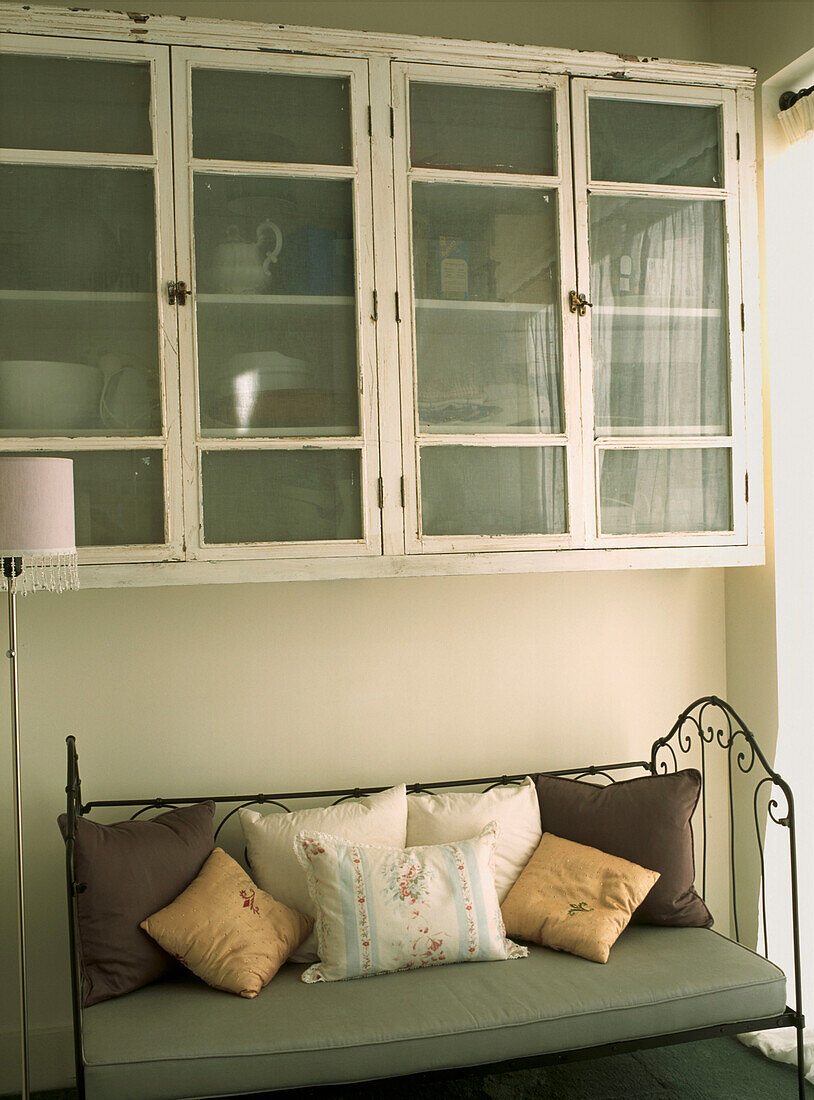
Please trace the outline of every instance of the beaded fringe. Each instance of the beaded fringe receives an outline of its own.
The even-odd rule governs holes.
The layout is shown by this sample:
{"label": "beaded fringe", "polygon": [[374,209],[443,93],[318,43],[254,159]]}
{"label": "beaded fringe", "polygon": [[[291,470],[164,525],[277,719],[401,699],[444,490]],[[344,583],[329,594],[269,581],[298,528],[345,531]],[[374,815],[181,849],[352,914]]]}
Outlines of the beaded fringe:
{"label": "beaded fringe", "polygon": [[22,571],[18,576],[10,578],[0,575],[0,591],[11,589],[12,593],[23,595],[37,591],[62,592],[79,587],[78,566],[76,553],[65,554],[22,556]]}

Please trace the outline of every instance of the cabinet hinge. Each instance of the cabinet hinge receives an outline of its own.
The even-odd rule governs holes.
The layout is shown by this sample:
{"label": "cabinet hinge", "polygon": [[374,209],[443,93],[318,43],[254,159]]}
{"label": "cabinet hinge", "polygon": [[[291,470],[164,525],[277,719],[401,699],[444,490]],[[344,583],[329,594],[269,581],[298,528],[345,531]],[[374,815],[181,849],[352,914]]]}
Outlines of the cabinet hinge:
{"label": "cabinet hinge", "polygon": [[399,293],[396,289],[395,294],[395,318],[397,323],[400,323],[401,319],[400,312]]}
{"label": "cabinet hinge", "polygon": [[367,111],[368,115],[368,134],[372,137],[373,130],[372,129],[372,108],[369,104]]}
{"label": "cabinet hinge", "polygon": [[394,138],[395,129],[394,116],[394,109],[391,105],[390,110],[390,133],[391,139]]}
{"label": "cabinet hinge", "polygon": [[371,317],[373,322],[378,322],[378,295],[377,290],[373,289],[373,311]]}
{"label": "cabinet hinge", "polygon": [[743,333],[745,330],[745,307],[744,303],[741,303],[740,308],[740,315],[741,329]]}
{"label": "cabinet hinge", "polygon": [[736,134],[736,160],[740,160],[740,134],[738,131]]}
{"label": "cabinet hinge", "polygon": [[378,493],[378,506],[380,510],[383,509],[384,499],[383,479],[379,476],[377,489]]}
{"label": "cabinet hinge", "polygon": [[400,480],[401,506],[403,510],[405,506],[405,480],[403,475]]}
{"label": "cabinet hinge", "polygon": [[748,470],[745,474],[745,500],[748,505],[749,499],[749,477]]}

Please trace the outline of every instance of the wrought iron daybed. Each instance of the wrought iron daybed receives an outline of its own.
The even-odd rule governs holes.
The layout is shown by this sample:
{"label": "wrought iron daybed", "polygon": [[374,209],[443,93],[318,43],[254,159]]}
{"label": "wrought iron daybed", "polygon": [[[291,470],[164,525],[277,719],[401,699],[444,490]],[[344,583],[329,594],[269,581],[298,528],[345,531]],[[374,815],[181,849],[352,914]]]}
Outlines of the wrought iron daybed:
{"label": "wrought iron daybed", "polygon": [[[773,771],[750,730],[728,704],[713,696],[697,700],[680,715],[669,733],[653,743],[649,760],[570,769],[546,773],[580,779],[666,773],[696,762],[703,778],[700,816],[701,891],[707,890],[707,766],[711,749],[726,753],[728,857],[734,940],[703,928],[628,927],[604,967],[542,948],[532,948],[530,960],[520,964],[482,963],[407,971],[374,980],[304,986],[294,965],[286,966],[256,1000],[247,1001],[214,991],[193,979],[162,982],[83,1010],[77,949],[76,899],[83,889],[74,872],[74,841],[77,818],[96,810],[133,810],[133,818],[145,812],[211,800],[228,810],[216,830],[221,842],[240,806],[269,805],[284,811],[295,800],[339,801],[384,789],[373,788],[248,795],[82,801],[76,744],[68,737],[68,816],[66,840],[76,1073],[79,1098],[116,1096],[118,1100],[239,1095],[307,1085],[334,1084],[418,1073],[450,1074],[524,1068],[753,1031],[793,1026],[797,1033],[797,1096],[804,1098],[803,1028],[794,800],[788,783]],[[764,824],[785,828],[788,836],[794,969],[792,1008],[786,1004],[786,977],[768,961],[763,845]],[[756,877],[749,890],[751,909],[759,904],[763,917],[762,956],[739,944],[743,922],[737,835],[745,811],[756,841]],[[504,776],[409,786],[414,792],[518,782],[523,776]]]}

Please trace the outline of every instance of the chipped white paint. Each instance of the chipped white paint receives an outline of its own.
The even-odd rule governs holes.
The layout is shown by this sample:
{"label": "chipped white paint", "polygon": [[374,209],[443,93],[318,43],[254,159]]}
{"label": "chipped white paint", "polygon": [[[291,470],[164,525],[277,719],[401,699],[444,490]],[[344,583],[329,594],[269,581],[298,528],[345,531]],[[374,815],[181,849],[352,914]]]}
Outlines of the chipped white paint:
{"label": "chipped white paint", "polygon": [[740,136],[740,158],[739,162],[742,301],[744,305],[742,341],[745,368],[743,398],[746,430],[744,479],[748,475],[748,526],[750,543],[763,546],[765,535],[763,465],[763,431],[761,398],[762,384],[761,328],[760,321],[756,151],[754,124],[755,113],[754,94],[751,89],[737,92],[737,131]]}
{"label": "chipped white paint", "polygon": [[[166,544],[83,551],[82,581],[87,587],[500,572],[739,565],[763,562],[763,523],[753,101],[753,69],[531,47],[200,19],[39,8],[0,1],[0,49],[150,61],[153,77],[154,156],[6,151],[0,159],[15,162],[149,167],[155,172],[163,433],[159,438],[3,439],[4,450],[89,450],[150,448],[160,451],[164,465]],[[420,535],[409,204],[409,177],[557,189],[563,326],[565,427],[562,436],[468,436],[454,441],[487,446],[566,446],[570,531],[569,535],[444,538]],[[165,293],[167,281],[182,279],[195,290],[191,181],[192,168],[214,172],[351,179],[354,184],[361,425],[359,437],[240,439],[226,431],[216,440],[201,436],[198,422],[194,304],[170,308]],[[567,292],[575,288],[588,295],[587,194],[593,193],[694,198],[724,202],[727,212],[732,437],[593,439],[590,321],[567,311]],[[200,459],[202,450],[237,450],[252,449],[359,449],[363,463],[365,539],[358,541],[265,545],[206,546],[202,538]],[[347,74],[352,84],[353,166],[326,166],[194,161],[191,146],[189,75],[192,64],[281,72]],[[527,177],[409,167],[408,80],[415,76],[462,83],[551,88],[557,100],[558,177]],[[634,537],[597,534],[596,479],[599,448],[640,446],[705,447],[723,444],[733,447],[733,529],[731,533]],[[585,96],[598,88],[606,95],[722,105],[725,186],[722,190],[589,182]],[[175,134],[170,133],[170,53],[172,57]],[[421,446],[449,444],[450,436],[421,436]],[[374,287],[378,294],[378,319],[371,317]],[[743,489],[747,468],[751,474],[748,503]],[[741,332],[741,301],[746,306],[746,333]],[[571,180],[572,135],[575,179]]]}
{"label": "chipped white paint", "polygon": [[[381,532],[378,502],[379,457],[375,328],[370,309],[374,288],[371,153],[367,130],[369,91],[366,61],[320,57],[290,57],[254,52],[177,48],[173,50],[173,117],[175,129],[175,184],[178,215],[178,250],[180,277],[194,288],[196,284],[193,178],[195,172],[321,179],[347,179],[353,184],[354,268],[356,275],[356,317],[359,363],[360,434],[352,437],[237,437],[234,431],[215,438],[201,434],[198,404],[196,298],[193,294],[191,306],[178,309],[181,339],[181,391],[183,403],[184,524],[188,559],[197,560],[381,554]],[[202,453],[213,451],[356,449],[361,456],[364,539],[354,540],[273,544],[206,544],[205,539],[201,469]],[[347,77],[350,83],[352,164],[348,166],[292,166],[277,163],[200,160],[193,153],[191,80],[193,69],[203,67],[229,70]],[[223,296],[229,304],[245,304],[252,296]],[[309,301],[284,295],[276,301]],[[269,307],[270,298],[260,295],[256,301]],[[218,295],[203,295],[205,301],[218,300]]]}
{"label": "chipped white paint", "polygon": [[[580,322],[580,344],[583,367],[583,457],[587,498],[592,502],[591,514],[587,516],[585,546],[656,546],[722,545],[727,541],[746,545],[749,540],[745,486],[746,460],[744,394],[746,368],[740,327],[741,275],[740,196],[737,151],[736,91],[685,87],[668,89],[653,83],[622,85],[615,81],[592,79],[572,80],[573,134],[577,223],[577,244],[580,291],[590,298],[589,195],[617,195],[722,202],[725,210],[725,248],[730,376],[731,436],[674,435],[595,438],[592,375],[591,323],[588,315]],[[717,447],[729,447],[732,457],[732,532],[724,534],[613,536],[600,533],[598,482],[601,453],[610,449],[630,449],[644,446],[671,449]],[[602,98],[641,99],[649,102],[719,107],[721,120],[721,159],[724,172],[724,186],[717,188],[663,185],[633,185],[592,180],[587,107],[591,96],[601,94]],[[743,241],[743,249],[756,249],[756,233]],[[762,546],[762,535],[753,542]]]}
{"label": "chipped white paint", "polygon": [[[116,42],[85,42],[52,37],[0,34],[0,49],[19,53],[114,60],[149,64],[152,93],[150,105],[153,155],[3,149],[0,153],[0,163],[17,164],[65,165],[104,168],[138,168],[152,171],[155,201],[156,267],[159,369],[162,422],[162,435],[146,437],[105,435],[65,438],[3,438],[2,449],[8,451],[56,450],[69,454],[82,451],[150,449],[160,453],[165,491],[163,500],[165,543],[156,546],[100,547],[79,552],[81,562],[135,562],[183,559],[183,536],[181,523],[180,422],[178,379],[177,311],[169,306],[163,291],[168,281],[175,278],[174,221],[172,179],[172,142],[170,109],[169,48],[161,46]],[[89,297],[111,301],[153,300],[153,296],[141,295],[23,291],[9,293],[7,297],[47,300],[82,301]]]}
{"label": "chipped white paint", "polygon": [[0,30],[60,35],[73,37],[117,39],[121,41],[268,50],[277,53],[330,53],[338,56],[367,54],[408,61],[490,65],[522,71],[543,71],[555,74],[593,76],[734,88],[754,87],[756,76],[754,68],[681,61],[605,52],[595,52],[487,42],[347,30],[301,27],[272,23],[243,22],[173,16],[134,16],[122,11],[85,11],[54,6],[32,9],[25,4],[2,2],[0,6]]}
{"label": "chipped white paint", "polygon": [[205,561],[140,565],[137,570],[122,564],[80,567],[80,584],[89,588],[156,586],[214,583],[241,583],[403,577],[596,571],[600,570],[661,569],[694,567],[715,568],[764,564],[765,559],[763,547],[714,546],[694,547],[690,558],[686,551],[661,548],[606,550],[579,550],[407,555],[388,557],[307,558],[283,560],[223,561]]}
{"label": "chipped white paint", "polygon": [[[565,549],[581,544],[583,499],[579,453],[579,362],[575,319],[565,307],[569,290],[576,286],[572,196],[568,81],[566,77],[512,72],[488,68],[394,63],[392,67],[392,103],[394,114],[394,167],[398,285],[402,312],[399,340],[404,480],[405,484],[405,544],[408,553],[433,553],[504,549]],[[416,324],[414,290],[412,235],[412,183],[416,181],[523,187],[554,193],[557,209],[559,291],[562,303],[564,430],[559,436],[545,433],[455,434],[421,433],[417,413]],[[420,455],[425,446],[457,445],[493,447],[529,447],[556,446],[565,449],[569,526],[567,534],[508,536],[429,536],[421,530]],[[410,156],[409,86],[412,81],[550,91],[553,97],[556,177],[412,167]],[[484,303],[464,302],[463,308],[519,308],[515,303]]]}

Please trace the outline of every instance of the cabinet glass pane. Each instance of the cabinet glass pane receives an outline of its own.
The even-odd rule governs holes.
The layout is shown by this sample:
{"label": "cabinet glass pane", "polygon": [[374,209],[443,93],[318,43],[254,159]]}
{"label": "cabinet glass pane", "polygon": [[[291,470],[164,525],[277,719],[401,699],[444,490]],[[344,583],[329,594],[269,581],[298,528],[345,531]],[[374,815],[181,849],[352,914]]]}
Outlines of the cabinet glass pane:
{"label": "cabinet glass pane", "polygon": [[556,175],[554,129],[554,97],[552,91],[536,89],[513,89],[413,82],[410,86],[410,116],[411,162],[413,166],[542,175]]}
{"label": "cabinet glass pane", "polygon": [[0,58],[0,145],[5,148],[138,154],[151,154],[153,150],[150,108],[150,69],[147,63],[42,56],[3,54]]}
{"label": "cabinet glass pane", "polygon": [[153,176],[149,170],[0,164],[0,208],[5,212],[0,236],[0,435],[156,435],[161,433],[159,349],[155,261],[155,227]]}
{"label": "cabinet glass pane", "polygon": [[352,183],[348,180],[314,180],[225,175],[197,174],[195,180],[198,365],[202,432],[207,435],[306,436],[359,434]]}
{"label": "cabinet glass pane", "polygon": [[203,452],[202,458],[204,537],[206,543],[251,543],[341,540],[361,540],[363,536],[361,470],[361,456],[358,450],[241,450]]}
{"label": "cabinet glass pane", "polygon": [[694,533],[732,530],[731,469],[731,451],[725,448],[650,449],[606,450],[600,453],[600,505],[602,534],[641,535],[664,533]]}
{"label": "cabinet glass pane", "polygon": [[74,479],[76,538],[78,547],[98,547],[165,543],[164,508],[164,484],[162,454],[160,450],[116,451],[107,450],[94,452],[82,451],[54,453],[54,457],[71,458],[74,464]]}
{"label": "cabinet glass pane", "polygon": [[348,165],[352,163],[350,116],[350,82],[348,77],[295,75],[203,68],[192,68],[193,153],[196,158],[270,162]]}
{"label": "cabinet glass pane", "polygon": [[723,178],[720,135],[720,108],[716,106],[699,106],[591,97],[589,104],[591,179],[604,181],[706,187],[723,187]]}
{"label": "cabinet glass pane", "polygon": [[595,433],[600,436],[669,435],[728,435],[730,428],[730,383],[723,205],[716,201],[691,201],[649,198],[593,196],[589,197]]}
{"label": "cabinet glass pane", "polygon": [[445,433],[542,432],[560,433],[563,429],[559,253],[555,192],[541,189],[418,183],[413,185],[413,258],[416,300],[416,350],[420,431]]}
{"label": "cabinet glass pane", "polygon": [[565,449],[558,447],[482,447],[455,445],[422,447],[420,458],[422,529],[424,535],[518,535],[564,533],[567,529]]}

